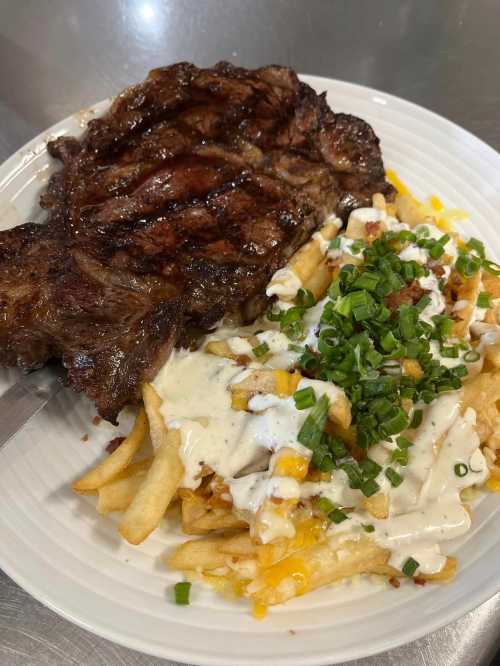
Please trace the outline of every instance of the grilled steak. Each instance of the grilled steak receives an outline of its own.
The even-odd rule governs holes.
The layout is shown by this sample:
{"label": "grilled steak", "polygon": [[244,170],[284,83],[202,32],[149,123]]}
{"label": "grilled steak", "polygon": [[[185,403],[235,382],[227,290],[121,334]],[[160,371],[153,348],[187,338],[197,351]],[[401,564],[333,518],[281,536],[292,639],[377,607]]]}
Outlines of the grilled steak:
{"label": "grilled steak", "polygon": [[376,191],[391,196],[392,188],[385,181],[378,139],[366,122],[349,115],[332,113],[323,95],[318,95],[289,69],[273,66],[251,71],[220,63],[212,69],[199,69],[186,62],[152,71],[146,80],[120,94],[104,117],[91,121],[81,140],[64,136],[48,144],[50,154],[63,163],[40,200],[49,217],[42,226],[28,223],[0,234],[0,365],[37,368],[52,358],[60,358],[67,371],[67,383],[96,402],[100,415],[114,423],[122,406],[138,398],[140,383],[153,377],[176,343],[191,329],[206,331],[227,313],[248,322],[263,310],[268,279],[333,211],[345,218],[353,208],[368,204]]}

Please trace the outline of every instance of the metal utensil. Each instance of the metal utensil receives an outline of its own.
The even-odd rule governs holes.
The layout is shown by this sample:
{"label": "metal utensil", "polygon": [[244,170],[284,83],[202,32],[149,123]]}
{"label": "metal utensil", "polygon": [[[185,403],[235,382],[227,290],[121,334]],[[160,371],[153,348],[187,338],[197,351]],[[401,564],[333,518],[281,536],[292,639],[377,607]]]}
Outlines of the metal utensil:
{"label": "metal utensil", "polygon": [[51,398],[57,394],[62,387],[60,375],[55,368],[49,366],[28,374],[0,396],[0,449],[35,415],[44,407]]}

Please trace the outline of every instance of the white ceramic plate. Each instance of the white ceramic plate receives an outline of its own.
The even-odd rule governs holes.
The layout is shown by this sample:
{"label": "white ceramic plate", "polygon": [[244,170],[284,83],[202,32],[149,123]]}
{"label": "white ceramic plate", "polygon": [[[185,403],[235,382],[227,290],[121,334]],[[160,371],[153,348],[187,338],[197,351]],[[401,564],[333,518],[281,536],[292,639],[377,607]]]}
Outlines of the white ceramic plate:
{"label": "white ceramic plate", "polygon": [[[293,666],[329,664],[378,653],[419,637],[455,619],[491,597],[500,588],[498,512],[500,497],[488,496],[477,509],[471,534],[450,549],[458,555],[461,569],[453,585],[418,588],[410,583],[397,589],[352,584],[320,590],[271,611],[265,623],[253,620],[245,603],[228,603],[195,585],[191,607],[179,608],[170,602],[171,586],[180,576],[167,570],[159,558],[181,537],[162,526],[143,546],[134,548],[119,541],[113,519],[96,515],[93,498],[79,498],[71,493],[68,484],[102,453],[105,441],[126,431],[125,424],[116,430],[103,422],[99,427],[92,425],[93,408],[85,399],[66,391],[50,404],[0,454],[0,566],[29,593],[66,618],[102,636],[135,649],[184,662],[220,666],[275,664]],[[418,106],[377,91],[347,83],[313,77],[303,77],[319,91],[327,90],[330,105],[336,110],[353,113],[370,122],[381,139],[386,166],[394,168],[419,196],[438,193],[446,203],[469,211],[472,221],[463,229],[484,239],[494,259],[500,257],[500,239],[496,229],[500,200],[500,155],[460,127]],[[79,133],[92,115],[102,113],[108,101],[62,121],[23,148],[0,167],[0,226],[5,228],[40,216],[37,200],[52,168],[44,146],[49,136]],[[0,374],[0,392],[16,379],[15,372]],[[90,433],[89,443],[80,441],[84,433]]]}

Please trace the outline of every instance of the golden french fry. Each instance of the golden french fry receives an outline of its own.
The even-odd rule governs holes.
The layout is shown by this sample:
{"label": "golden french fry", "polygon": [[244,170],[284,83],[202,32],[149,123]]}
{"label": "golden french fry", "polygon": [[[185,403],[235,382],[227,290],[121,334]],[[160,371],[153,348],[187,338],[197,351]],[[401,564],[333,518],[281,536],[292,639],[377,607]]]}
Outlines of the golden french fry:
{"label": "golden french fry", "polygon": [[72,487],[74,491],[79,492],[91,490],[95,490],[112,480],[122,471],[127,467],[140,446],[147,432],[147,420],[145,410],[141,408],[137,416],[133,429],[127,437],[117,449],[104,460],[77,481],[73,483]]}
{"label": "golden french fry", "polygon": [[307,278],[303,284],[303,288],[310,290],[313,294],[316,300],[322,299],[331,283],[332,279],[332,269],[327,261],[324,259],[317,265],[316,269],[309,278]]}
{"label": "golden french fry", "polygon": [[205,514],[194,521],[191,525],[192,529],[198,530],[202,533],[206,533],[217,530],[241,529],[247,527],[247,523],[234,514],[231,510],[223,508],[215,508],[208,510]]}
{"label": "golden french fry", "polygon": [[220,550],[221,546],[227,541],[227,537],[210,537],[197,540],[189,540],[178,546],[170,556],[167,561],[172,568],[182,570],[198,570],[196,569],[208,570],[215,569],[225,565],[228,557],[228,555]]}
{"label": "golden french fry", "polygon": [[455,337],[464,337],[467,335],[481,287],[482,272],[478,271],[476,274],[469,278],[463,278],[458,272],[454,271],[448,283],[457,301],[464,301],[468,304],[459,310],[453,311],[454,322],[451,334]]}
{"label": "golden french fry", "polygon": [[484,291],[486,291],[490,294],[493,299],[500,298],[500,277],[492,274],[485,270],[483,274],[482,282],[483,280]]}
{"label": "golden french fry", "polygon": [[[391,553],[366,537],[356,541],[346,541],[337,546],[333,547],[326,543],[319,544],[293,554],[263,570],[247,588],[246,593],[254,602],[265,606],[277,604],[323,586],[357,574],[369,573],[383,575],[391,577],[402,576],[402,572],[387,564]],[[416,578],[430,581],[449,582],[456,573],[456,561],[452,558],[448,558],[441,572],[434,574],[418,574]]]}
{"label": "golden french fry", "polygon": [[119,477],[99,488],[98,493],[97,511],[102,514],[119,511],[125,511],[131,503],[143,481],[147,470],[152,461],[148,460],[137,463],[128,467],[124,472],[132,472],[132,468],[135,468],[133,472],[125,476],[123,472]]}
{"label": "golden french fry", "polygon": [[380,492],[372,496],[363,498],[363,504],[368,513],[372,516],[378,519],[386,519],[389,515],[389,499],[386,493]]}
{"label": "golden french fry", "polygon": [[257,548],[248,531],[246,531],[228,538],[219,547],[219,551],[231,556],[242,557],[251,557],[255,556],[257,552]]}
{"label": "golden french fry", "polygon": [[[311,279],[316,271],[324,256],[324,251],[322,248],[322,243],[317,239],[313,238],[296,252],[291,258],[288,265],[299,277],[303,285],[306,285]],[[338,233],[338,229],[336,225],[332,223],[327,223],[321,228],[319,232],[325,241],[330,241],[334,239]]]}
{"label": "golden french fry", "polygon": [[247,589],[247,594],[256,602],[266,606],[281,603],[291,598],[350,576],[363,573],[378,573],[392,575],[392,567],[388,567],[389,552],[367,538],[363,538],[358,541],[345,541],[340,546],[333,548],[327,543],[319,544],[290,555],[260,573]]}
{"label": "golden french fry", "polygon": [[[248,355],[244,354],[237,354],[233,352],[227,340],[215,340],[207,342],[204,348],[204,352],[242,362],[243,361],[248,363],[255,359],[255,357],[250,351]],[[252,348],[253,348],[259,345],[259,339],[255,336],[248,336],[242,338],[248,341]]]}
{"label": "golden french fry", "polygon": [[126,540],[135,545],[142,542],[159,524],[171,500],[176,492],[183,475],[183,467],[179,454],[179,449],[181,441],[179,429],[167,430],[160,411],[161,399],[150,384],[145,384],[143,388],[143,397],[150,426],[150,434],[155,452],[155,456],[145,478],[132,502],[124,515],[118,531]]}
{"label": "golden french fry", "polygon": [[500,400],[500,369],[496,369],[491,372],[480,373],[464,383],[463,388],[462,408],[464,412],[468,407],[472,407],[476,412],[476,429],[482,443],[490,437],[500,425],[499,413],[496,407],[497,400]]}
{"label": "golden french fry", "polygon": [[489,345],[485,347],[485,357],[491,364],[495,368],[500,368],[500,342],[493,345]]}

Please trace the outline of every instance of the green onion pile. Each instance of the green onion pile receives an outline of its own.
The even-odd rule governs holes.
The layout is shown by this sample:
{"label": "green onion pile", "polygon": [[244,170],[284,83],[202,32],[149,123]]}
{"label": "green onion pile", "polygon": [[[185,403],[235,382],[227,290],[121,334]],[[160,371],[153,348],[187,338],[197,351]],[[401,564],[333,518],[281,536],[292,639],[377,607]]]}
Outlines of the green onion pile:
{"label": "green onion pile", "polygon": [[[403,468],[408,464],[408,450],[412,443],[400,434],[406,429],[419,427],[423,412],[412,407],[416,402],[430,403],[442,393],[459,389],[468,372],[464,362],[450,369],[434,359],[430,351],[431,341],[438,341],[442,357],[461,358],[466,362],[475,361],[477,354],[466,342],[449,343],[453,320],[445,314],[432,316],[432,325],[422,320],[420,315],[431,300],[426,294],[413,304],[402,303],[392,311],[387,304],[387,297],[404,289],[422,277],[429,275],[429,269],[414,261],[402,261],[397,253],[409,242],[426,249],[431,259],[436,260],[444,254],[444,247],[451,238],[446,234],[438,239],[427,238],[428,230],[424,228],[415,233],[410,231],[388,232],[368,246],[360,244],[364,260],[362,266],[344,265],[328,290],[328,298],[321,315],[317,351],[297,344],[304,336],[303,317],[307,309],[315,305],[314,296],[306,290],[300,290],[295,306],[282,312],[268,314],[269,318],[280,322],[280,328],[293,342],[289,348],[301,352],[298,365],[305,376],[331,382],[343,388],[352,406],[352,420],[358,446],[365,451],[366,458],[359,463],[351,457],[343,440],[324,433],[329,405],[326,395],[317,400],[311,388],[298,391],[294,396],[297,409],[312,408],[298,436],[298,440],[313,451],[312,462],[319,470],[327,472],[336,468],[345,470],[350,486],[369,496],[380,490],[375,478],[382,469],[366,455],[371,445],[384,440],[392,440],[396,446],[390,462]],[[460,252],[455,268],[466,278],[482,268],[500,275],[500,266],[486,260],[482,243],[473,238]],[[423,373],[420,379],[402,373],[401,359],[416,359]],[[404,479],[395,468],[389,467],[383,472],[393,487],[399,486]],[[485,308],[489,302],[488,293],[480,296],[478,305]],[[338,523],[341,518],[339,514],[334,514]]]}

